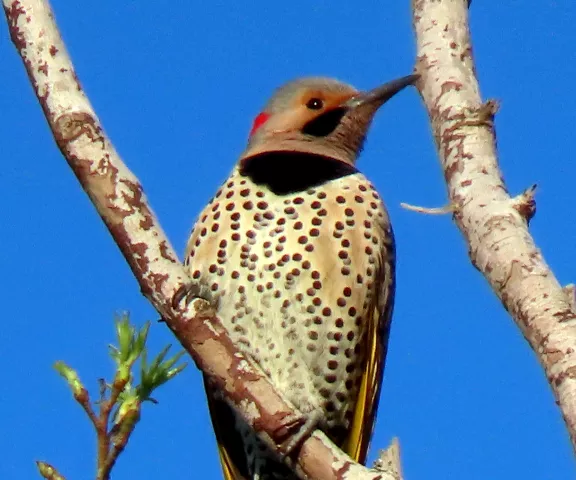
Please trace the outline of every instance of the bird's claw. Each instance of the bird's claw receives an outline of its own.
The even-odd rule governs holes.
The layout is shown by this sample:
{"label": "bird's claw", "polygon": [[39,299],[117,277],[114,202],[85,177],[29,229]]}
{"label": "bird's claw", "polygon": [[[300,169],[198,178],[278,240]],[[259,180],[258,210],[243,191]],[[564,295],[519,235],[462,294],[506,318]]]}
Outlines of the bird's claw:
{"label": "bird's claw", "polygon": [[304,423],[299,428],[297,432],[289,437],[284,443],[280,445],[279,452],[281,452],[281,458],[283,459],[289,456],[300,448],[300,447],[308,438],[317,428],[323,415],[322,410],[316,409],[308,414]]}
{"label": "bird's claw", "polygon": [[199,298],[207,302],[214,311],[217,311],[218,302],[218,298],[212,291],[209,286],[199,282],[190,282],[180,286],[173,296],[171,304],[173,309],[177,309],[184,300],[187,306],[194,300]]}

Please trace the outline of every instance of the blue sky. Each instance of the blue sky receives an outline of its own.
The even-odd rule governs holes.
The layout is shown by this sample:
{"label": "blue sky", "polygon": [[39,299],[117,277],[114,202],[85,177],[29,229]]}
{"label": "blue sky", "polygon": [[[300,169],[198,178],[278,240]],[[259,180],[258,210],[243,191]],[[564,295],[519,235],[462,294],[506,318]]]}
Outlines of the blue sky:
{"label": "blue sky", "polygon": [[[163,6],[149,0],[125,1],[103,0],[90,9],[82,2],[54,0],[53,7],[81,80],[117,149],[141,181],[174,246],[181,253],[195,217],[229,172],[244,145],[252,120],[275,87],[296,76],[321,74],[336,77],[367,89],[410,71],[415,53],[408,1],[365,1],[358,7],[344,1],[241,2],[176,0]],[[359,166],[373,180],[388,203],[398,243],[398,292],[386,375],[372,451],[387,444],[392,436],[400,436],[404,474],[409,480],[573,479],[575,472],[569,440],[543,374],[532,352],[485,282],[468,261],[465,244],[449,216],[426,216],[401,209],[400,201],[427,206],[444,206],[447,198],[425,112],[416,91],[407,90],[388,104],[377,116]],[[112,240],[56,148],[4,25],[0,43],[0,127],[2,166],[0,173],[2,291],[4,298],[0,353],[4,365],[0,409],[2,421],[0,475],[2,479],[37,479],[33,459],[51,460],[70,480],[92,478],[95,444],[90,425],[51,365],[60,358],[76,368],[93,393],[97,392],[96,379],[113,371],[106,347],[113,339],[113,312],[128,309],[137,323],[156,319]],[[558,0],[491,2],[473,1],[471,16],[476,59],[483,97],[502,101],[497,123],[501,166],[512,194],[538,182],[538,211],[530,230],[563,285],[576,280],[574,197],[574,150],[576,101],[571,86],[576,70],[574,54],[576,3]],[[216,479],[221,477],[198,371],[193,366],[156,395],[160,405],[146,405],[141,423],[115,471],[114,478]],[[153,349],[175,341],[165,326],[154,323],[150,334]]]}

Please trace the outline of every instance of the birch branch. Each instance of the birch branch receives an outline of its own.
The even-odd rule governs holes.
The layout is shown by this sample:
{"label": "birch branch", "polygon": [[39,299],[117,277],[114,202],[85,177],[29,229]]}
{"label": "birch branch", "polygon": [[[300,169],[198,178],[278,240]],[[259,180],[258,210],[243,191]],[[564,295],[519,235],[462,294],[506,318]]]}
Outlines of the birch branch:
{"label": "birch branch", "polygon": [[[156,309],[198,366],[229,402],[274,450],[280,451],[278,445],[286,444],[304,423],[304,418],[276,391],[266,377],[252,367],[230,341],[222,324],[202,299],[193,300],[189,305],[173,306],[173,297],[189,280],[178,258],[149,205],[139,181],[123,163],[106,135],[78,80],[47,1],[39,0],[2,0],[11,37],[22,59],[35,92],[60,150],[98,211],[133,272],[143,293]],[[302,445],[293,466],[302,478],[327,479],[400,480],[400,467],[393,462],[391,472],[371,470],[354,462],[333,444],[319,431],[315,431]]]}
{"label": "birch branch", "polygon": [[464,0],[412,0],[414,26],[417,42],[417,72],[421,74],[419,88],[430,117],[433,132],[448,189],[450,203],[455,206],[454,218],[468,245],[471,262],[486,278],[538,357],[560,408],[574,448],[576,448],[576,315],[572,301],[561,287],[529,234],[528,223],[535,212],[534,187],[530,187],[521,195],[510,198],[498,166],[494,124],[493,119],[498,107],[495,101],[482,102],[475,72],[468,21],[468,2]]}

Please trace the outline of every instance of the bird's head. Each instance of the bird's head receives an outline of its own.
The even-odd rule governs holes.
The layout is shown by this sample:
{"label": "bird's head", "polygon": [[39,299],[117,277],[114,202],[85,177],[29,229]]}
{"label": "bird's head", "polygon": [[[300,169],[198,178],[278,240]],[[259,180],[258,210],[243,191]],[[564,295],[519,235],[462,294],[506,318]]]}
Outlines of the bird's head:
{"label": "bird's head", "polygon": [[387,83],[367,92],[360,92],[350,85],[330,78],[314,77],[299,79],[288,83],[278,89],[254,121],[247,147],[241,157],[241,161],[256,156],[278,152],[295,152],[329,157],[351,165],[355,164],[357,157],[361,150],[367,131],[376,112],[384,103],[401,90],[417,81],[418,75],[410,75]]}

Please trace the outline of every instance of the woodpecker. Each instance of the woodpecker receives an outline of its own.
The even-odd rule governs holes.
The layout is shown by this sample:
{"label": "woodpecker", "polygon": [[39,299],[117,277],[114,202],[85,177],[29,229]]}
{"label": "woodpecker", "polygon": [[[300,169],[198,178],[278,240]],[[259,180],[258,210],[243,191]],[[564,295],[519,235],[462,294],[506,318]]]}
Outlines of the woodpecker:
{"label": "woodpecker", "polygon": [[[375,420],[390,328],[395,288],[395,252],[393,232],[385,205],[372,183],[357,169],[356,162],[375,112],[389,99],[418,78],[412,74],[363,93],[349,85],[331,78],[313,77],[295,80],[279,88],[253,122],[247,145],[232,172],[199,217],[187,245],[185,264],[192,281],[204,284],[215,300],[216,311],[234,343],[294,406],[309,419],[311,426],[320,430],[358,462],[364,463]],[[205,383],[210,411],[226,480],[253,479],[292,479],[297,477]]]}

